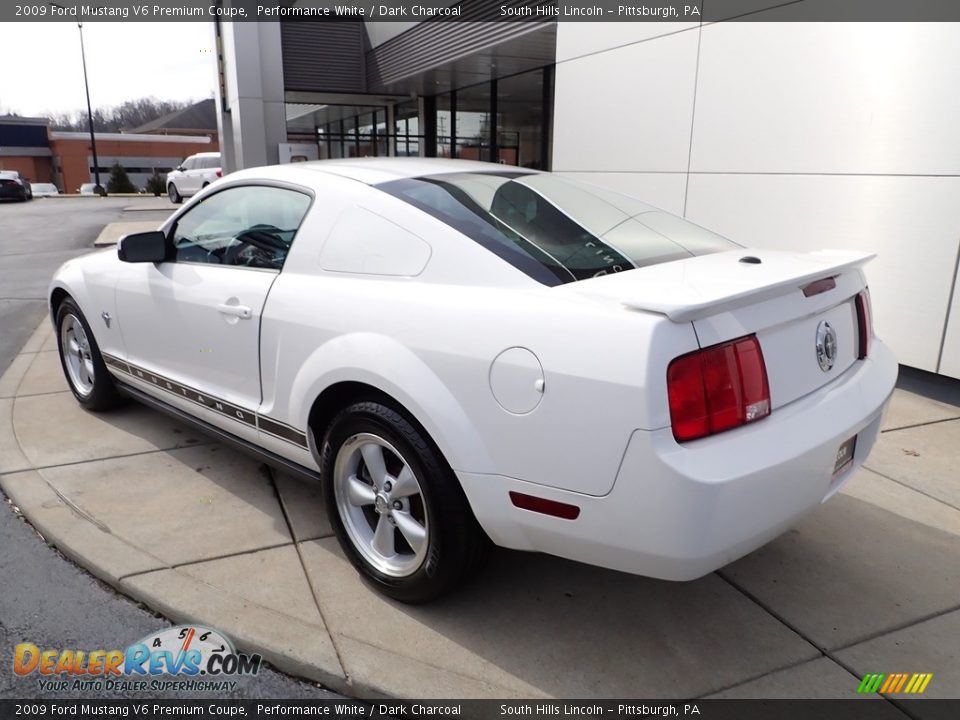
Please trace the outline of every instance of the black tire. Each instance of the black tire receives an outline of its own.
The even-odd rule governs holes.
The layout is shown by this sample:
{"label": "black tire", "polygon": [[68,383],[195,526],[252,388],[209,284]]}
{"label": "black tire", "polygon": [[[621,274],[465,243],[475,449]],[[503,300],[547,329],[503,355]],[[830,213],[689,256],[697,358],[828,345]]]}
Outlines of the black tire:
{"label": "black tire", "polygon": [[168,184],[167,192],[168,190],[168,196],[171,202],[175,204],[179,204],[183,202],[183,198],[180,194],[173,182]]}
{"label": "black tire", "polygon": [[[332,421],[321,445],[320,458],[323,492],[330,521],[343,551],[360,574],[380,592],[400,602],[415,604],[428,602],[451,590],[472,576],[486,554],[490,542],[477,522],[457,478],[439,451],[422,430],[394,409],[374,401],[361,401],[346,407]],[[384,439],[399,452],[419,484],[423,510],[429,520],[425,556],[417,569],[403,577],[386,574],[376,567],[359,551],[347,531],[337,503],[334,474],[338,455],[346,442],[359,434],[370,434]]]}
{"label": "black tire", "polygon": [[[79,403],[87,409],[95,411],[107,410],[123,404],[124,398],[118,391],[107,369],[93,333],[86,319],[72,298],[67,298],[60,304],[56,314],[56,336],[61,364],[68,385]],[[64,345],[64,326],[77,320],[83,328],[89,348],[89,359],[93,367],[92,387],[86,390],[78,385],[68,368],[68,360]]]}

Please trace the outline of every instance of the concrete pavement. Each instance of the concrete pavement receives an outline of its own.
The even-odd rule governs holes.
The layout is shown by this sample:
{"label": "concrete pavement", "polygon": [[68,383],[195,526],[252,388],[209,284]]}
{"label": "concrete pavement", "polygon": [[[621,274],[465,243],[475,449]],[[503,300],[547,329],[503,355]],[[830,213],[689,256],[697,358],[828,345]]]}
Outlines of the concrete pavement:
{"label": "concrete pavement", "polygon": [[[107,586],[58,553],[6,500],[0,512],[0,645],[9,656],[16,644],[27,640],[45,648],[118,648],[170,624],[167,620]],[[72,202],[0,203],[0,375],[15,361],[10,377],[19,376],[21,349],[45,313],[45,294],[51,273],[65,259],[87,251],[103,224],[118,218],[152,219],[157,225],[173,205],[150,198],[85,198]],[[267,668],[240,683],[228,697],[291,697],[325,699],[333,696],[312,683],[299,681]],[[9,662],[0,663],[0,697],[50,699],[50,692],[42,690],[36,682],[17,679]],[[103,693],[81,689],[58,692],[57,697],[94,698]],[[157,697],[197,697],[195,693],[162,691]],[[11,458],[7,444],[0,445],[0,463]],[[144,693],[122,692],[122,697],[143,698]],[[7,386],[0,383],[0,396],[8,397]]]}
{"label": "concrete pavement", "polygon": [[116,588],[174,620],[201,622],[226,631],[242,649],[260,651],[274,666],[354,696],[447,697],[690,697],[713,695],[771,697],[854,697],[859,678],[866,672],[934,672],[927,696],[960,697],[960,477],[957,473],[960,408],[898,389],[874,455],[844,490],[789,533],[729,567],[692,583],[678,584],[639,578],[539,555],[497,551],[478,578],[461,592],[430,606],[412,608],[386,600],[365,586],[338,550],[315,489],[279,474],[137,404],[105,415],[82,412],[66,389],[50,328],[43,323],[0,381],[0,485],[36,528],[62,552]]}
{"label": "concrete pavement", "polygon": [[116,245],[120,238],[127,234],[139,232],[144,232],[157,229],[163,223],[151,220],[143,221],[125,221],[111,223],[105,226],[94,242],[95,247],[103,247]]}
{"label": "concrete pavement", "polygon": [[54,270],[66,260],[91,251],[91,245],[105,224],[117,221],[151,221],[159,225],[176,207],[164,198],[141,197],[86,197],[74,200],[39,199],[26,203],[0,202],[0,338],[0,372],[5,369],[21,348],[45,312],[47,287]]}
{"label": "concrete pavement", "polygon": [[[23,517],[6,506],[0,512],[0,589],[0,646],[9,658],[15,645],[22,642],[31,642],[42,648],[123,648],[135,640],[169,626],[169,621],[124,597],[51,549]],[[234,690],[223,693],[225,698],[253,698],[282,697],[324,700],[338,697],[310,683],[303,682],[266,668],[253,677],[245,677]],[[48,701],[52,698],[103,698],[103,691],[73,689],[52,694],[40,687],[35,676],[28,681],[15,677],[9,661],[0,664],[0,698],[37,699]],[[198,694],[188,691],[157,691],[157,699],[196,698]],[[130,689],[112,695],[119,698],[142,699],[145,694]]]}

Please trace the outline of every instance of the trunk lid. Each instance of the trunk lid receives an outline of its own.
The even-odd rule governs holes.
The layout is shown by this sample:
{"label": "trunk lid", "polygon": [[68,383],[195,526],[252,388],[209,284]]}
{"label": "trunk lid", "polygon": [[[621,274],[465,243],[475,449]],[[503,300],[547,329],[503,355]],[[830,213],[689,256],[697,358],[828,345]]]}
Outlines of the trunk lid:
{"label": "trunk lid", "polygon": [[[767,371],[773,410],[832,382],[859,358],[859,330],[856,295],[866,287],[861,267],[872,258],[872,254],[841,251],[794,253],[742,249],[678,260],[564,285],[562,289],[606,300],[614,300],[631,310],[662,314],[674,322],[692,322],[700,345],[704,348],[755,333],[760,343]],[[821,361],[831,337],[834,343],[832,362]]]}

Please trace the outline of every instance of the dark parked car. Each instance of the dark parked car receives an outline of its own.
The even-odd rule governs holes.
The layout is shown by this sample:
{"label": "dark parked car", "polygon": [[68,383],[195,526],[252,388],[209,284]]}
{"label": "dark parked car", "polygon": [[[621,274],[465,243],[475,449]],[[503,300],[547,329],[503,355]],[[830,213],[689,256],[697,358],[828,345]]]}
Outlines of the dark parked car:
{"label": "dark parked car", "polygon": [[32,199],[32,191],[30,182],[20,177],[18,171],[6,171],[0,170],[0,199],[8,198],[23,201]]}

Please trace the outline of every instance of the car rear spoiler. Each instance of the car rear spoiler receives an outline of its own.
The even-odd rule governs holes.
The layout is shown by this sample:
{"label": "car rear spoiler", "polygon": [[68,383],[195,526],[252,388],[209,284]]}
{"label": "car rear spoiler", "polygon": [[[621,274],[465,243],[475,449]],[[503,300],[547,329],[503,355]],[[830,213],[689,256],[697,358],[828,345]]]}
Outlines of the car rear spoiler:
{"label": "car rear spoiler", "polygon": [[806,253],[745,250],[702,256],[638,270],[648,276],[631,285],[630,291],[621,298],[622,305],[630,309],[663,314],[676,322],[689,322],[786,294],[817,280],[838,276],[852,269],[861,267],[874,258],[876,254],[851,251],[822,250]]}

